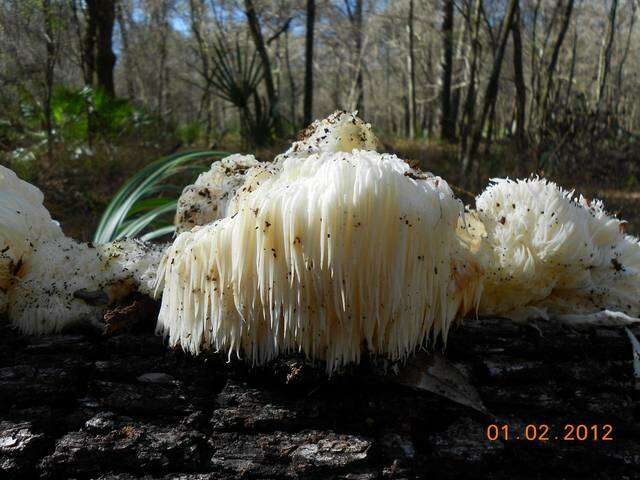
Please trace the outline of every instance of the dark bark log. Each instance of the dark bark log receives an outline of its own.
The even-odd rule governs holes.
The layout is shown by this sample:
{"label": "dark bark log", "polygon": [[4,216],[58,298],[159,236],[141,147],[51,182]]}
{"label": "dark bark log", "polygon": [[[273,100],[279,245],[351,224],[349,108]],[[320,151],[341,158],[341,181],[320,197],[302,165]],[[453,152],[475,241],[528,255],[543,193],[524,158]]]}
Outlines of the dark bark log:
{"label": "dark bark log", "polygon": [[305,126],[310,124],[313,118],[313,47],[314,39],[315,17],[315,0],[307,0],[306,13],[307,13],[306,24],[305,51],[304,103],[304,118],[303,122]]}
{"label": "dark bark log", "polygon": [[442,139],[452,142],[455,140],[455,122],[452,117],[451,98],[451,92],[453,61],[453,38],[454,16],[454,4],[453,0],[444,0],[443,5],[443,20],[441,30],[443,46],[442,73],[441,82],[442,86],[441,91],[441,113],[440,126]]}
{"label": "dark bark log", "polygon": [[[450,334],[444,358],[466,376],[490,414],[483,413],[427,391],[407,386],[406,378],[380,374],[373,360],[327,379],[322,365],[311,366],[299,358],[283,358],[255,371],[236,359],[229,364],[224,354],[193,357],[177,349],[167,349],[153,331],[154,316],[147,317],[144,329],[108,337],[72,334],[25,338],[5,324],[0,324],[0,476],[11,479],[34,478],[103,478],[129,480],[140,477],[197,479],[272,478],[356,478],[369,480],[411,478],[594,478],[636,478],[640,463],[640,422],[629,341],[622,329],[601,327],[577,329],[542,321],[522,325],[503,319],[468,320]],[[595,426],[612,425],[612,441],[565,441],[566,424]],[[510,437],[489,441],[486,432],[490,425],[508,426]],[[547,426],[549,441],[525,439],[525,427],[528,435]],[[410,362],[420,361],[424,352]]]}

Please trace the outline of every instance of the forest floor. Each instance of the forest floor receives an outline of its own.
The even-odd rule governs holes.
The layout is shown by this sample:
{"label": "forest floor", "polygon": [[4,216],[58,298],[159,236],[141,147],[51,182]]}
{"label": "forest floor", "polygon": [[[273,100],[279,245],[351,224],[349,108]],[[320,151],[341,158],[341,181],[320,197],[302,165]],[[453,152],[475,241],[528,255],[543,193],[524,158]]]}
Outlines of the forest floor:
{"label": "forest floor", "polygon": [[[142,146],[134,142],[129,145],[111,146],[97,150],[94,156],[75,159],[62,157],[49,165],[41,165],[26,178],[44,191],[45,203],[54,218],[60,221],[67,234],[84,241],[89,240],[105,207],[121,185],[147,163],[161,156],[175,151],[177,146],[167,143]],[[535,171],[557,182],[566,189],[573,189],[589,198],[601,198],[609,211],[628,221],[628,233],[640,234],[640,176],[636,175],[635,169],[640,167],[640,152],[629,153],[613,154],[612,159],[598,158],[597,162],[581,167],[569,166],[549,172],[535,164],[536,152],[529,152],[528,165],[519,168],[527,174]],[[383,141],[385,151],[391,151],[423,169],[445,178],[465,204],[472,204],[473,200],[471,193],[477,194],[481,187],[462,189],[456,188],[462,185],[457,157],[458,146],[400,139],[388,139]],[[492,177],[515,176],[515,157],[508,147],[495,144],[491,158],[482,159],[481,178],[474,183],[484,187]],[[286,149],[287,143],[283,142],[268,148],[259,149],[256,153],[258,160],[267,161]],[[222,151],[241,152],[247,150],[236,143],[215,148]],[[183,177],[183,186],[190,182],[190,177]]]}
{"label": "forest floor", "polygon": [[[166,347],[160,337],[153,335],[154,315],[149,315],[135,330],[110,336],[84,333],[26,338],[0,320],[0,478],[194,479],[281,478],[374,480],[403,478],[506,479],[566,478],[635,479],[640,469],[640,388],[633,379],[631,344],[622,328],[592,327],[579,330],[551,322],[532,322],[523,326],[504,319],[470,319],[449,334],[446,361],[466,378],[484,405],[482,412],[440,395],[393,381],[394,374],[383,375],[368,363],[327,378],[321,365],[312,366],[298,358],[280,359],[260,369],[251,369],[239,359],[227,363],[224,354],[194,357]],[[499,425],[500,438],[489,439],[497,430],[487,430],[491,424]]]}

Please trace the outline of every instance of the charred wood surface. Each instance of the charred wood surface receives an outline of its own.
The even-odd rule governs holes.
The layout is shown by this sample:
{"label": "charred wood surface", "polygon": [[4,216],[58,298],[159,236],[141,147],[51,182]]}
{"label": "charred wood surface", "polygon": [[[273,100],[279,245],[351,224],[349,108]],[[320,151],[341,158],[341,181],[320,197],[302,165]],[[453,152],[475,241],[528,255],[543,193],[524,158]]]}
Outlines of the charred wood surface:
{"label": "charred wood surface", "polygon": [[[371,361],[327,380],[321,366],[312,366],[297,358],[280,359],[259,370],[217,355],[195,357],[167,348],[153,332],[152,320],[129,331],[106,337],[82,333],[39,337],[22,337],[5,323],[0,326],[0,478],[182,478],[186,479],[251,478],[341,478],[346,479],[425,478],[636,478],[640,469],[640,414],[629,340],[621,328],[591,328],[579,330],[545,321],[522,326],[502,319],[470,320],[450,334],[445,358],[467,374],[490,414],[486,415],[442,397],[389,382],[375,373]],[[564,434],[564,424],[612,425],[612,441],[555,441]],[[549,441],[516,440],[528,424],[549,426]],[[487,441],[486,427],[493,423],[509,424],[512,440]]]}

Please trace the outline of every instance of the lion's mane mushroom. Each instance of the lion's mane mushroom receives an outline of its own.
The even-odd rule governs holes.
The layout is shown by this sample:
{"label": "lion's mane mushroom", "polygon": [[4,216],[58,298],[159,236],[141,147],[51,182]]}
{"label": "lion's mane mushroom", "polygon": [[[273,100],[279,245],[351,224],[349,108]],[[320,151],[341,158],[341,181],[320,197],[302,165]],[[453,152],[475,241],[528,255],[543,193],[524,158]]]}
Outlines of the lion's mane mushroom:
{"label": "lion's mane mushroom", "polygon": [[149,295],[155,282],[157,267],[162,254],[162,248],[134,240],[122,240],[99,246],[77,242],[65,236],[60,228],[43,205],[43,195],[39,189],[19,179],[11,170],[0,166],[0,293],[0,313],[7,313],[13,324],[25,333],[36,334],[56,332],[74,323],[99,324],[105,306],[122,299],[135,290]]}
{"label": "lion's mane mushroom", "polygon": [[480,307],[481,313],[524,318],[532,316],[590,314],[613,309],[636,318],[640,313],[640,245],[637,238],[624,234],[624,222],[607,214],[601,201],[595,200],[590,202],[558,187],[555,183],[543,179],[534,178],[526,180],[496,180],[476,199],[477,217],[475,234],[483,238],[482,252],[476,257],[485,269],[484,292]]}
{"label": "lion's mane mushroom", "polygon": [[[400,360],[436,335],[446,335],[453,320],[477,304],[480,291],[478,272],[462,261],[458,267],[452,259],[460,245],[455,231],[463,208],[443,179],[414,170],[396,156],[355,149],[348,152],[321,149],[316,152],[281,156],[279,169],[265,176],[251,191],[239,192],[235,214],[179,235],[161,263],[159,288],[164,288],[158,330],[168,336],[169,343],[197,353],[203,348],[227,351],[260,365],[281,352],[300,351],[311,357],[325,359],[329,372],[348,362],[358,362],[363,348]],[[323,136],[313,131],[302,142]],[[324,122],[316,122],[318,128],[328,128]]]}

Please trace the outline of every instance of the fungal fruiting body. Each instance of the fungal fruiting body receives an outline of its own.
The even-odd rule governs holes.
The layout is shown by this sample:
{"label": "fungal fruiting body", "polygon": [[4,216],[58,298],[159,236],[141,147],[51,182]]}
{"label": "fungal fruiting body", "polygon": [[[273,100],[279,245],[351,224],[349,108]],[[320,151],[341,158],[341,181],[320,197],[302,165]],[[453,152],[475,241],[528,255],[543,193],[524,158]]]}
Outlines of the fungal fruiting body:
{"label": "fungal fruiting body", "polygon": [[15,276],[21,269],[24,258],[28,255],[32,248],[33,243],[40,239],[51,239],[63,236],[60,226],[52,220],[49,213],[43,205],[43,196],[41,191],[32,185],[18,178],[14,171],[0,165],[0,292],[4,293],[5,304],[0,303],[0,312],[6,308],[6,294],[10,287]]}
{"label": "fungal fruiting body", "polygon": [[63,236],[55,239],[36,243],[29,257],[24,263],[23,272],[8,291],[9,306],[8,313],[11,320],[23,333],[34,334],[58,332],[73,324],[85,323],[100,327],[105,306],[112,304],[136,291],[144,294],[151,295],[158,264],[162,254],[162,249],[137,240],[122,240],[103,245],[93,246]]}
{"label": "fungal fruiting body", "polygon": [[485,270],[484,289],[480,307],[480,313],[515,317],[578,314],[589,314],[606,310],[614,310],[636,318],[640,313],[640,245],[637,239],[624,233],[623,222],[605,212],[603,202],[586,200],[560,188],[552,182],[542,179],[533,178],[526,180],[495,180],[476,200],[476,215],[484,230],[476,234],[482,244],[481,253],[477,258]]}
{"label": "fungal fruiting body", "polygon": [[164,287],[158,327],[172,343],[197,353],[202,346],[244,355],[257,364],[285,351],[303,351],[312,357],[326,359],[329,371],[347,362],[358,361],[364,343],[369,351],[401,359],[424,343],[430,335],[445,334],[460,310],[452,277],[451,259],[456,241],[456,228],[462,207],[442,178],[416,174],[401,158],[356,149],[350,153],[323,153],[285,159],[281,170],[242,198],[236,214],[179,236],[162,261],[160,279]]}
{"label": "fungal fruiting body", "polygon": [[25,333],[44,333],[57,332],[74,323],[85,322],[96,324],[100,320],[105,306],[123,298],[135,290],[150,294],[156,277],[157,266],[162,254],[162,249],[136,240],[124,240],[97,246],[77,242],[65,236],[42,203],[43,195],[37,188],[19,179],[11,170],[0,166],[0,293],[0,313],[7,313],[12,322]]}
{"label": "fungal fruiting body", "polygon": [[276,157],[276,163],[292,156],[303,156],[321,152],[328,153],[343,152],[350,153],[355,149],[359,150],[376,151],[379,142],[373,132],[370,124],[364,122],[357,116],[357,112],[337,111],[322,120],[316,120],[301,133],[298,140],[282,155]]}
{"label": "fungal fruiting body", "polygon": [[201,174],[193,184],[185,187],[178,201],[175,222],[177,234],[199,225],[205,225],[217,219],[227,216],[227,207],[230,200],[234,195],[236,190],[244,184],[246,171],[259,164],[253,155],[243,155],[235,154],[213,163],[208,171]]}

